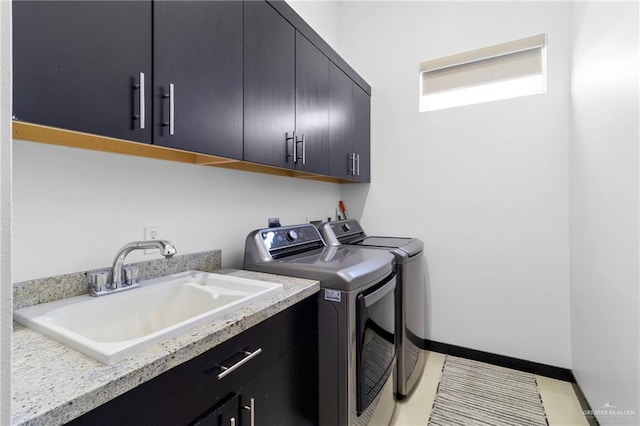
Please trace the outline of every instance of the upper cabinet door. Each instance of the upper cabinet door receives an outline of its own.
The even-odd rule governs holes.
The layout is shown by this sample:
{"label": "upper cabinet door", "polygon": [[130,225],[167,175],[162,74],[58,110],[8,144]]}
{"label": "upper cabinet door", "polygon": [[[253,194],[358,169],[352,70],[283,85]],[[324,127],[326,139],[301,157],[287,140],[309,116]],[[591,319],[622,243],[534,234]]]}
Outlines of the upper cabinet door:
{"label": "upper cabinet door", "polygon": [[293,168],[293,132],[295,128],[295,29],[265,1],[245,1],[244,6],[244,160],[280,167]]}
{"label": "upper cabinet door", "polygon": [[13,42],[14,116],[17,120],[135,141],[151,142],[151,29],[152,5],[150,1],[68,1],[14,1],[13,6]]}
{"label": "upper cabinet door", "polygon": [[296,132],[297,154],[296,169],[318,174],[328,175],[329,118],[329,59],[300,33],[296,32]]}
{"label": "upper cabinet door", "polygon": [[348,77],[345,73],[331,62],[330,71],[329,148],[329,176],[360,182],[370,182],[370,98],[368,94]]}
{"label": "upper cabinet door", "polygon": [[370,182],[370,127],[371,123],[370,118],[370,96],[357,85],[353,82],[353,134],[352,138],[353,142],[353,150],[356,156],[356,169],[353,179],[360,182]]}
{"label": "upper cabinet door", "polygon": [[329,136],[329,175],[335,177],[343,179],[354,179],[355,160],[352,141],[353,125],[353,82],[346,74],[331,62],[330,67],[330,79]]}
{"label": "upper cabinet door", "polygon": [[237,159],[242,159],[243,88],[242,25],[242,1],[159,1],[154,3],[154,144]]}

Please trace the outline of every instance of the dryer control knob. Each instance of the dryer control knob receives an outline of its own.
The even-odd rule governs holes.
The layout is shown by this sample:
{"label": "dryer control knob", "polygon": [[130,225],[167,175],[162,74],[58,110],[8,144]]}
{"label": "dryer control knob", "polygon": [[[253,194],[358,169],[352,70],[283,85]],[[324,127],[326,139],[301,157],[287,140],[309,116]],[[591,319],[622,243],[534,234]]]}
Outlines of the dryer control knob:
{"label": "dryer control knob", "polygon": [[342,225],[342,229],[346,232],[350,231],[351,229],[351,225],[347,224],[349,223],[345,223]]}
{"label": "dryer control knob", "polygon": [[289,230],[286,235],[287,240],[291,242],[295,241],[296,240],[298,236],[296,231],[294,230]]}

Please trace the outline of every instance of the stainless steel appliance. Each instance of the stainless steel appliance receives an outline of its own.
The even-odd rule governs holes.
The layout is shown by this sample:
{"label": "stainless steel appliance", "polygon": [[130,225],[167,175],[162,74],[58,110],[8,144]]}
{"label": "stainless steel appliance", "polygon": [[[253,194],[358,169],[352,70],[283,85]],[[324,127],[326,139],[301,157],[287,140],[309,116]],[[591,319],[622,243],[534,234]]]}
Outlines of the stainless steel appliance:
{"label": "stainless steel appliance", "polygon": [[319,425],[333,426],[388,424],[393,414],[395,405],[393,392],[396,357],[395,334],[395,294],[396,280],[393,255],[377,250],[349,247],[326,247],[316,226],[306,224],[302,225],[255,230],[246,237],[244,269],[317,280],[321,286],[318,300],[319,384]]}
{"label": "stainless steel appliance", "polygon": [[424,367],[425,360],[424,355],[420,348],[421,342],[425,337],[425,268],[423,260],[423,252],[424,244],[420,239],[411,238],[367,236],[359,223],[355,219],[324,223],[320,228],[321,233],[327,245],[337,247],[356,247],[383,250],[393,254],[396,260],[397,282],[397,291],[396,330],[398,353],[396,373],[396,395],[398,399],[404,399],[411,391],[417,382]]}

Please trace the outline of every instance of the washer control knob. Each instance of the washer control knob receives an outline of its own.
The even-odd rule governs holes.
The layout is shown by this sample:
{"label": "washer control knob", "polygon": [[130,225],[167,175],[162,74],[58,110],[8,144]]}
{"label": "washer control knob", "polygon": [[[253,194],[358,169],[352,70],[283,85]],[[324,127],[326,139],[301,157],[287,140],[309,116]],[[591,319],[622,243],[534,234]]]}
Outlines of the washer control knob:
{"label": "washer control knob", "polygon": [[294,230],[289,230],[286,235],[287,240],[291,242],[295,241],[296,240],[298,236],[296,231]]}
{"label": "washer control knob", "polygon": [[344,223],[342,226],[343,231],[346,232],[350,231],[351,229],[351,225],[348,223]]}

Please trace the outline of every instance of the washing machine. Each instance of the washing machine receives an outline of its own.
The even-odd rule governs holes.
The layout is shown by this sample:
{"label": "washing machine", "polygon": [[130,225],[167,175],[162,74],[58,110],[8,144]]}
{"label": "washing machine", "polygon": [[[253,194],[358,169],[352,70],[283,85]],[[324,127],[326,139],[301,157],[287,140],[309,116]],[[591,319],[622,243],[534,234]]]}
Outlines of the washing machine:
{"label": "washing machine", "polygon": [[378,250],[353,247],[326,247],[318,229],[310,224],[254,230],[246,237],[243,269],[316,280],[320,282],[321,290],[318,296],[318,312],[319,424],[323,426],[388,425],[394,412],[394,377],[396,360],[395,291],[396,286],[395,259],[390,253]]}
{"label": "washing machine", "polygon": [[425,266],[423,256],[424,243],[416,238],[367,236],[357,220],[350,219],[325,223],[320,226],[321,235],[328,246],[339,247],[350,247],[375,249],[393,254],[396,261],[397,285],[396,333],[398,353],[395,380],[395,391],[397,399],[403,399],[407,397],[415,386],[424,368],[425,359],[423,351],[420,349],[425,338]]}

